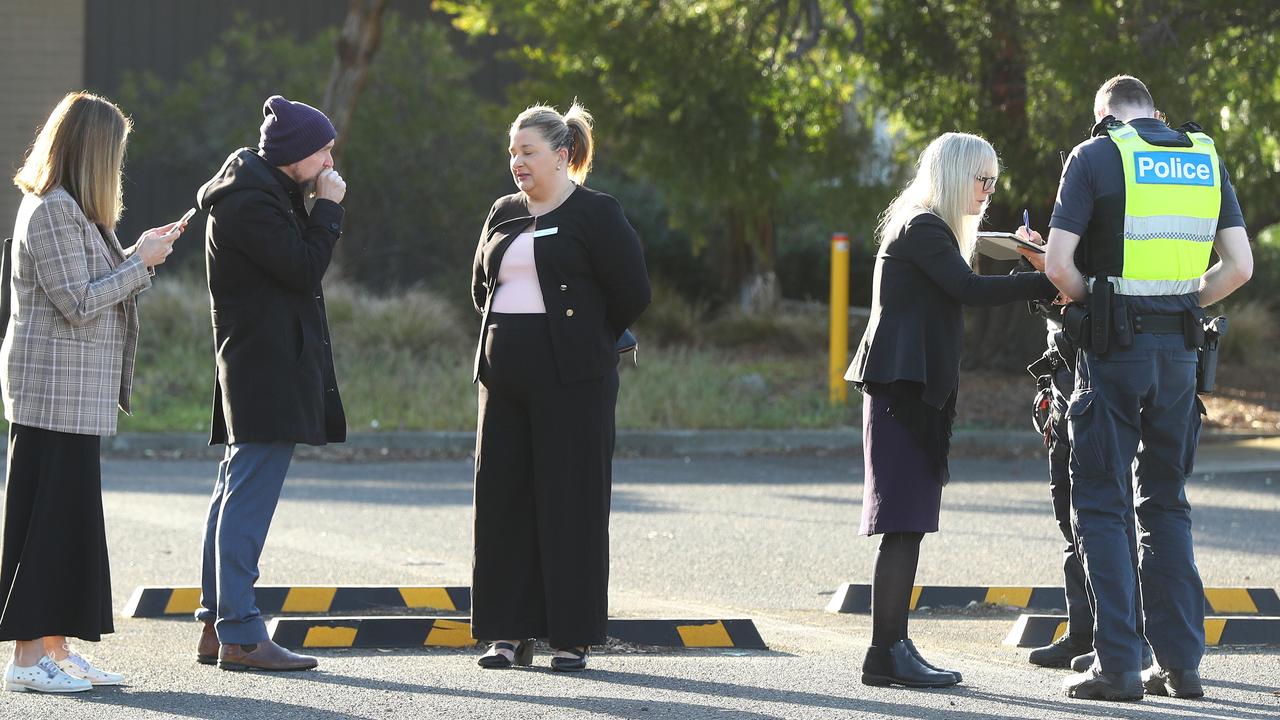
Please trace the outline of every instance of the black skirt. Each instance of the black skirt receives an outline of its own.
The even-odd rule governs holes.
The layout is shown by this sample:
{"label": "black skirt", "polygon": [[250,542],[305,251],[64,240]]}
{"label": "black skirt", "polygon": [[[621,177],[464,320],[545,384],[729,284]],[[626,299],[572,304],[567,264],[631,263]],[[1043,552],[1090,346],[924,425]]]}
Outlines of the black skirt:
{"label": "black skirt", "polygon": [[37,639],[41,637],[63,635],[93,642],[114,631],[108,558],[101,493],[100,438],[94,435],[70,434],[11,423],[9,430],[3,544],[0,565],[0,641]]}
{"label": "black skirt", "polygon": [[937,532],[942,488],[949,478],[948,456],[955,400],[954,391],[941,410],[928,405],[921,399],[922,385],[900,381],[892,384],[865,384],[864,389],[863,412],[864,494],[859,534],[870,535],[894,532]]}

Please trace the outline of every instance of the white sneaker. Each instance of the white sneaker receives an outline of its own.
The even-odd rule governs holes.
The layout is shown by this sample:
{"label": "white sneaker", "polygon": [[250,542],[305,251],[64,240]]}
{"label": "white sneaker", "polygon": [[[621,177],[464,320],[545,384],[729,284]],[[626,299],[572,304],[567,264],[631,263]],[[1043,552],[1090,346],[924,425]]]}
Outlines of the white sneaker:
{"label": "white sneaker", "polygon": [[59,668],[72,677],[89,681],[93,685],[117,685],[123,682],[125,677],[121,674],[105,671],[95,667],[87,660],[72,650],[66,659],[55,661]]}
{"label": "white sneaker", "polygon": [[68,675],[49,656],[43,656],[35,666],[26,667],[18,666],[11,660],[6,668],[4,679],[5,689],[9,691],[32,691],[54,693],[80,692],[90,690],[93,686],[90,681]]}

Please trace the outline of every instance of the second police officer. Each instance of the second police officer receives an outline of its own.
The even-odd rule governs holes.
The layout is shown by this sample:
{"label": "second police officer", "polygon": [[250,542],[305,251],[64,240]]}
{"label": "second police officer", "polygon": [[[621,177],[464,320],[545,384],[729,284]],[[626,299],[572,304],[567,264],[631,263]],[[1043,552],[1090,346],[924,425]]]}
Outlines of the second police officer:
{"label": "second police officer", "polygon": [[[1140,80],[1123,74],[1106,81],[1096,93],[1094,137],[1073,149],[1064,170],[1050,226],[1047,272],[1064,296],[1076,302],[1064,314],[1067,332],[1078,345],[1075,387],[1068,406],[1072,516],[1088,584],[1096,601],[1093,666],[1063,681],[1068,696],[1088,699],[1137,700],[1145,693],[1189,697],[1203,696],[1198,670],[1204,647],[1204,594],[1193,556],[1190,511],[1184,487],[1192,468],[1201,422],[1197,395],[1197,349],[1204,344],[1203,307],[1220,301],[1250,279],[1252,258],[1239,204],[1212,140],[1191,122],[1175,130],[1160,121],[1151,95]],[[1156,658],[1151,668],[1140,672],[1142,647],[1135,602],[1141,591],[1146,635]],[[1136,577],[1126,519],[1135,510],[1138,527],[1138,570]],[[1206,271],[1212,249],[1220,260]]]}

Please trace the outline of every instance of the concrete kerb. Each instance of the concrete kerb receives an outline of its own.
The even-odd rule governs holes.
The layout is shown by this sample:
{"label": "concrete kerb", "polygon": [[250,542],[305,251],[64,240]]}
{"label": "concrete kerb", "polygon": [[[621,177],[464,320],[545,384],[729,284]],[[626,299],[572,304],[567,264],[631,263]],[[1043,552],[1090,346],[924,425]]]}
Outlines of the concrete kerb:
{"label": "concrete kerb", "polygon": [[[703,456],[798,452],[860,452],[862,441],[861,428],[844,427],[829,429],[748,430],[624,430],[617,433],[617,451],[618,455],[662,456]],[[464,457],[475,451],[475,433],[463,431],[438,431],[434,432],[352,432],[345,443],[313,450],[321,459],[329,451],[358,453],[372,455],[412,455]],[[103,451],[108,454],[143,455],[174,453],[220,453],[220,447],[210,448],[205,433],[158,432],[154,433],[123,433],[103,440]],[[956,431],[952,439],[953,454],[957,456],[994,453],[1027,456],[1044,452],[1041,438],[1032,432],[1013,429],[967,429]],[[1202,435],[1202,445],[1257,439],[1280,438],[1279,433],[1207,432]]]}

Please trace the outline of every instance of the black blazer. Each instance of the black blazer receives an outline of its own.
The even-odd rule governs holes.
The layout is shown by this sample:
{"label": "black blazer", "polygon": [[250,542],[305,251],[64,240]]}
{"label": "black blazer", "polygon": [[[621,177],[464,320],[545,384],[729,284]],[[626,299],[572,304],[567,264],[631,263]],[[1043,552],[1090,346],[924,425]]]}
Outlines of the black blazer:
{"label": "black blazer", "polygon": [[514,237],[532,228],[544,233],[534,237],[534,258],[549,325],[559,379],[566,384],[601,378],[617,366],[616,340],[637,319],[650,302],[651,292],[641,244],[615,198],[579,185],[559,207],[534,219],[521,193],[505,196],[494,203],[480,236],[473,264],[472,290],[474,306],[483,317],[473,370],[473,383],[478,377],[492,301],[503,256]]}
{"label": "black blazer", "polygon": [[206,233],[207,276],[211,299],[216,368],[210,443],[291,442],[318,445],[346,440],[346,422],[336,379],[321,283],[341,232],[344,208],[328,200],[317,200],[308,214],[299,186],[248,148],[232,154],[221,169],[198,193],[199,208],[209,211]]}
{"label": "black blazer", "polygon": [[964,260],[954,233],[938,216],[924,212],[911,220],[896,238],[882,245],[875,261],[871,317],[845,379],[862,385],[867,382],[887,384],[900,379],[924,384],[923,401],[940,409],[957,386],[963,335],[962,305],[995,306],[1013,301],[1056,297],[1056,289],[1043,273],[1033,272],[994,276],[978,275]]}

